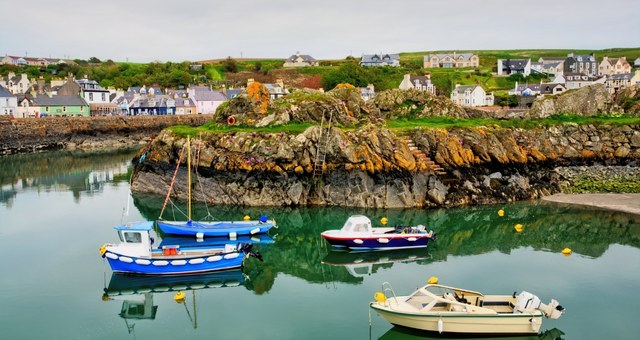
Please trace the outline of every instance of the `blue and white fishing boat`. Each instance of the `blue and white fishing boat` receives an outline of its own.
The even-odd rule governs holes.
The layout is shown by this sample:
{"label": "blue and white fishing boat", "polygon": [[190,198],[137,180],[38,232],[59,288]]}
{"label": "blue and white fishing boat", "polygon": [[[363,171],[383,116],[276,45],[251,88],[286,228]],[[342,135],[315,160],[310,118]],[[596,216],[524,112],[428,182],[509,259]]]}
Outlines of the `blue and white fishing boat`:
{"label": "blue and white fishing boat", "polygon": [[263,215],[257,220],[251,220],[229,221],[193,221],[191,211],[191,156],[190,139],[188,136],[186,145],[187,149],[187,188],[188,210],[186,221],[169,221],[162,219],[163,212],[170,197],[171,192],[180,163],[181,155],[177,163],[175,172],[169,189],[157,224],[164,234],[173,235],[190,236],[194,236],[198,238],[209,237],[228,237],[234,240],[237,236],[252,235],[266,233],[273,227],[277,227],[276,223],[274,219],[268,219],[267,215]]}
{"label": "blue and white fishing boat", "polygon": [[372,227],[371,221],[368,217],[361,215],[354,215],[348,218],[341,230],[328,230],[321,233],[321,236],[330,243],[333,248],[337,249],[362,251],[379,250],[409,249],[412,248],[426,248],[430,240],[435,239],[435,234],[432,230],[428,232],[423,225],[411,226],[379,227],[376,228]]}
{"label": "blue and white fishing boat", "polygon": [[203,247],[180,247],[180,245],[166,245],[159,248],[152,248],[153,241],[150,234],[154,222],[137,222],[114,227],[120,240],[120,244],[106,244],[100,248],[100,253],[109,263],[113,272],[142,275],[173,275],[201,273],[241,268],[245,259],[250,255],[260,258],[260,255],[251,251],[252,244],[227,244],[223,246]]}

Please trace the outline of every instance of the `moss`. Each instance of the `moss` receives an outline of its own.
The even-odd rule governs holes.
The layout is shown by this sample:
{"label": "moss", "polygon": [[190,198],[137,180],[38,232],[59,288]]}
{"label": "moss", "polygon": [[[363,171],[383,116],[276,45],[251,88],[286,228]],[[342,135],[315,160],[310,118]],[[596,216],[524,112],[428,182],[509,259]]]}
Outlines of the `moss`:
{"label": "moss", "polygon": [[574,180],[573,185],[565,189],[568,193],[588,193],[597,192],[620,193],[640,193],[640,178],[609,179],[603,180],[598,180],[582,178]]}

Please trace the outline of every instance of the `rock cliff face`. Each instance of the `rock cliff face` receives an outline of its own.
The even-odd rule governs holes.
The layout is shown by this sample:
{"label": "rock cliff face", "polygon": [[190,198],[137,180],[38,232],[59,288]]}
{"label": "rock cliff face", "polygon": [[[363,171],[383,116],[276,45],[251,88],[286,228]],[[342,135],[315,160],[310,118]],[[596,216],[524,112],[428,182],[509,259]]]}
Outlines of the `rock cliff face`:
{"label": "rock cliff face", "polygon": [[0,119],[0,154],[5,154],[52,149],[72,148],[82,148],[80,149],[111,147],[123,147],[146,143],[152,135],[159,132],[164,128],[174,125],[188,125],[195,126],[203,124],[207,121],[212,119],[212,115],[191,115],[185,116],[167,115],[165,116],[115,116],[93,117],[56,117],[17,119]]}
{"label": "rock cliff face", "polygon": [[[202,136],[191,144],[197,170],[194,198],[217,204],[236,204],[258,206],[332,205],[382,208],[421,207],[439,207],[504,202],[533,198],[558,192],[564,179],[554,168],[560,165],[588,165],[597,163],[628,164],[640,160],[640,126],[604,126],[566,124],[561,126],[528,130],[514,129],[475,128],[446,130],[432,129],[414,130],[410,136],[397,136],[391,131],[375,125],[368,125],[354,132],[331,128],[327,146],[319,149],[320,127],[311,127],[299,135],[254,133],[242,132]],[[159,135],[145,152],[144,160],[136,165],[132,186],[133,191],[166,194],[176,165],[186,141],[167,130]],[[437,174],[424,158],[418,157],[407,143],[407,137],[415,142],[416,146],[443,167],[447,174]],[[174,184],[174,194],[186,199],[186,171],[183,165]]]}
{"label": "rock cliff face", "polygon": [[554,114],[570,113],[581,115],[585,115],[608,114],[614,111],[614,103],[613,98],[604,85],[600,84],[590,86],[586,86],[578,89],[570,90],[557,96],[546,96],[533,102],[530,112],[530,117],[535,118],[544,118]]}

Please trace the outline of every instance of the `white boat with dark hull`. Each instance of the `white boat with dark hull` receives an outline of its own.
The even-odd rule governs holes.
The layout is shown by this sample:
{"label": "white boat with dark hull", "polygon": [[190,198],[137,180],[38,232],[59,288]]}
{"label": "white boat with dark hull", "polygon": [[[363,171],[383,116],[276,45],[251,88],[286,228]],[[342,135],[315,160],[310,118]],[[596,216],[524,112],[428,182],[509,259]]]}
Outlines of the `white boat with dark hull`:
{"label": "white boat with dark hull", "polygon": [[370,250],[386,250],[420,248],[426,248],[430,240],[436,239],[434,231],[427,231],[423,225],[414,226],[372,227],[371,221],[368,217],[361,215],[353,215],[347,219],[343,227],[339,230],[328,230],[321,233],[321,236],[330,243],[332,247],[336,249],[365,251]]}
{"label": "white boat with dark hull", "polygon": [[409,296],[396,296],[390,284],[385,282],[383,286],[383,292],[375,293],[375,301],[370,303],[370,307],[381,316],[394,325],[431,332],[485,335],[519,335],[536,334],[540,331],[543,317],[557,319],[564,313],[564,309],[553,298],[549,304],[543,304],[538,297],[525,291],[517,295],[485,295],[478,292],[435,284],[428,284],[418,289]]}

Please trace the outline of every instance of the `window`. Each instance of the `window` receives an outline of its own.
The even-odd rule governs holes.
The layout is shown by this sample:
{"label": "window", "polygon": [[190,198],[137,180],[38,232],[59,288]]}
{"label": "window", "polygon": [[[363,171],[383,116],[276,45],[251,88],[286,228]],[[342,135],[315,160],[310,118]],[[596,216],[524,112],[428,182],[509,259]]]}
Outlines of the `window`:
{"label": "window", "polygon": [[89,101],[93,101],[93,93],[89,93]]}
{"label": "window", "polygon": [[102,93],[102,100],[103,102],[106,101],[106,94],[104,93]]}
{"label": "window", "polygon": [[141,243],[142,241],[141,233],[139,232],[123,232],[124,236],[124,239],[126,243]]}
{"label": "window", "polygon": [[46,113],[47,112],[49,112],[49,108],[47,105],[45,108]]}
{"label": "window", "polygon": [[65,106],[63,106],[63,112],[67,112],[67,107]]}

